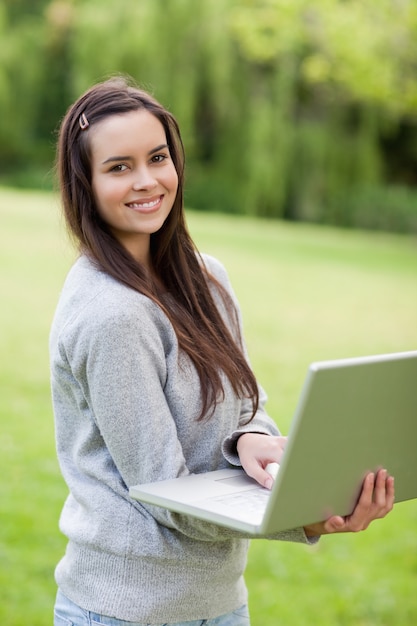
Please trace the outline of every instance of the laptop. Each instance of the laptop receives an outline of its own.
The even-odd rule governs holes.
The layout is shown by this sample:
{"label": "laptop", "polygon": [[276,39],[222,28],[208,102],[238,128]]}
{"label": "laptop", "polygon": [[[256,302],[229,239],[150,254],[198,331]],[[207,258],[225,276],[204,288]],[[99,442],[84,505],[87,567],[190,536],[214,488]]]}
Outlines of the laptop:
{"label": "laptop", "polygon": [[312,363],[308,370],[288,436],[288,441],[271,491],[262,487],[240,469],[233,468],[133,486],[129,490],[132,498],[253,535],[267,535],[321,521],[332,515],[348,515],[354,510],[365,474],[383,467],[395,478],[395,501],[400,502],[417,497],[417,351]]}

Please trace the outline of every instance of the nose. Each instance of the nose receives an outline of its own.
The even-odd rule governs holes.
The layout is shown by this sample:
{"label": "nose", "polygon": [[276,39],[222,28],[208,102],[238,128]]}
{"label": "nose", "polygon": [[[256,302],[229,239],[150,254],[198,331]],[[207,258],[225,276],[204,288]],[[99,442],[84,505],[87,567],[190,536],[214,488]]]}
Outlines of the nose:
{"label": "nose", "polygon": [[152,173],[148,168],[142,168],[136,172],[133,184],[133,191],[141,191],[152,190],[157,186],[157,182]]}

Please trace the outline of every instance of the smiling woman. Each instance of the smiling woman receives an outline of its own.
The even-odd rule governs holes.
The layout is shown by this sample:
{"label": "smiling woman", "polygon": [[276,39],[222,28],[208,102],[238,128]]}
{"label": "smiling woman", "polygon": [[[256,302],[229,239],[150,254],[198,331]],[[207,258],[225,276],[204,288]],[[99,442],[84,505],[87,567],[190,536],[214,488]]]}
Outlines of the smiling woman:
{"label": "smiling woman", "polygon": [[[55,623],[80,622],[80,615],[97,615],[143,623],[162,623],[216,618],[216,624],[248,625],[243,574],[247,549],[247,540],[228,531],[132,501],[128,490],[130,485],[227,466],[229,462],[237,463],[236,438],[246,430],[279,436],[274,422],[266,415],[254,375],[247,361],[241,335],[238,308],[222,264],[197,252],[186,227],[183,205],[183,153],[180,132],[174,117],[150,96],[119,78],[92,87],[68,111],[59,133],[58,164],[62,202],[68,227],[78,245],[81,255],[69,273],[55,315],[50,338],[52,389],[59,461],[70,492],[61,517],[61,528],[68,538],[68,548],[55,573],[59,588]],[[283,535],[298,541],[307,541],[302,528]]]}
{"label": "smiling woman", "polygon": [[[62,202],[69,231],[78,243],[80,256],[70,271],[60,297],[50,335],[50,360],[58,458],[70,492],[61,514],[61,529],[68,539],[67,551],[55,570],[59,589],[55,609],[55,624],[138,624],[151,623],[229,626],[248,626],[247,593],[243,577],[248,546],[245,535],[130,499],[129,486],[238,465],[265,487],[271,487],[272,479],[265,467],[280,460],[285,441],[264,408],[266,399],[247,360],[238,305],[222,263],[197,251],[186,227],[183,204],[183,153],[180,132],[173,116],[146,93],[118,78],[92,87],[70,107],[61,126],[58,150],[58,165]],[[312,527],[289,529],[272,538],[308,543],[310,535],[359,529],[391,510],[393,498],[393,481],[382,473],[376,481],[369,476],[352,520],[335,517]]]}
{"label": "smiling woman", "polygon": [[[166,140],[164,128],[158,119],[146,110],[139,110],[121,115],[115,115],[104,119],[92,127],[90,140],[92,179],[92,186],[98,213],[109,226],[115,236],[137,261],[151,269],[150,244],[150,235],[161,228],[170,212],[176,197],[178,185],[178,176]],[[113,154],[126,156],[112,156]]]}

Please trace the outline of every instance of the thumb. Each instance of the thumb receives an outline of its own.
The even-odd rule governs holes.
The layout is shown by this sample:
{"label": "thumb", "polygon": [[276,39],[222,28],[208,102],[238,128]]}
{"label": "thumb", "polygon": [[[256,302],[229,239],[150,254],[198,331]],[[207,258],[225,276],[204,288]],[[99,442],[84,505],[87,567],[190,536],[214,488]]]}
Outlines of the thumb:
{"label": "thumb", "polygon": [[338,516],[333,516],[327,520],[325,524],[325,528],[328,533],[334,533],[339,532],[343,529],[345,525],[345,521],[342,517]]}

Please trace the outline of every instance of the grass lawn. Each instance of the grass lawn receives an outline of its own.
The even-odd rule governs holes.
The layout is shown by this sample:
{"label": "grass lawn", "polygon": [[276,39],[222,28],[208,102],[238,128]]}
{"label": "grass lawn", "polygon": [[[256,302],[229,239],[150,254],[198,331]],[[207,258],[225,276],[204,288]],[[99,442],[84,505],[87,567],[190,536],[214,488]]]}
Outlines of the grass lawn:
{"label": "grass lawn", "polygon": [[[254,368],[269,397],[269,412],[286,433],[309,361],[413,349],[417,349],[417,239],[378,233],[367,233],[189,212],[190,229],[200,249],[219,257],[226,265],[242,307],[248,346]],[[55,586],[52,573],[66,543],[56,527],[66,491],[56,463],[49,391],[47,342],[49,327],[62,282],[75,254],[64,237],[56,197],[50,194],[0,190],[0,286],[2,296],[0,346],[1,351],[0,372],[0,623],[4,626],[45,626],[51,623]],[[247,573],[253,626],[415,626],[417,619],[417,501],[398,504],[391,515],[360,534],[323,538],[316,548],[254,540],[250,552]]]}

